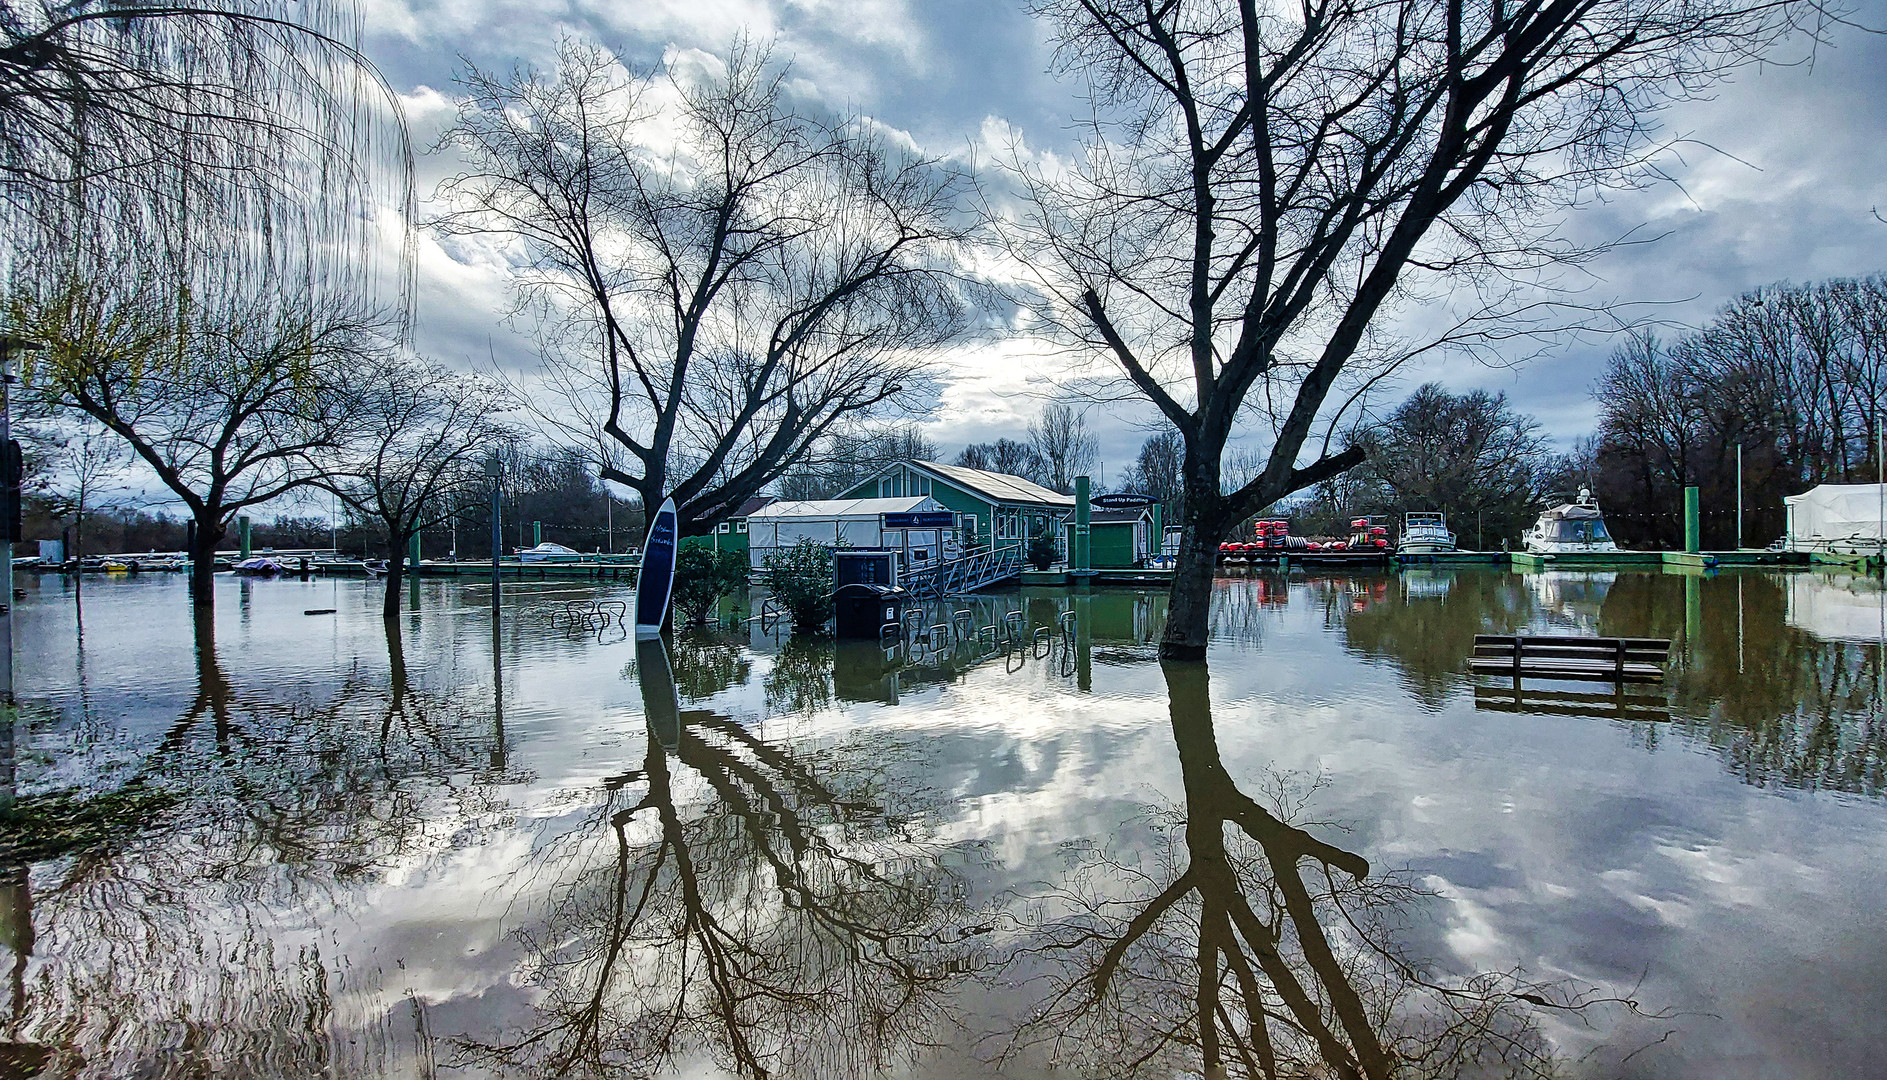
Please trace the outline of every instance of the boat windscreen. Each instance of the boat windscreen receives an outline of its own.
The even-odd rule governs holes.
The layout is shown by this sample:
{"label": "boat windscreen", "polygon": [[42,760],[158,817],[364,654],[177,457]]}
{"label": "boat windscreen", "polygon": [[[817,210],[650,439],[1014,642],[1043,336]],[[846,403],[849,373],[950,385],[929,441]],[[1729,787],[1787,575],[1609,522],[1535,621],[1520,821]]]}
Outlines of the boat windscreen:
{"label": "boat windscreen", "polygon": [[1610,540],[1603,518],[1592,519],[1561,519],[1557,524],[1555,540],[1564,543],[1590,543]]}

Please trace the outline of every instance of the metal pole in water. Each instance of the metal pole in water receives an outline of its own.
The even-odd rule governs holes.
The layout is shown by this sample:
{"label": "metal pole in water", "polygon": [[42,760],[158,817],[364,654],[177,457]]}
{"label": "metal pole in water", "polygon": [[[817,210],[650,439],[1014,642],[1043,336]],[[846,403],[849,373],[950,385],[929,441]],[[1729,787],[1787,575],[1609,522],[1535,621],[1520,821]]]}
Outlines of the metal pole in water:
{"label": "metal pole in water", "polygon": [[20,496],[23,462],[10,434],[10,388],[19,375],[19,353],[43,349],[42,343],[10,334],[0,334],[0,464],[4,473],[6,521],[0,524],[6,533],[0,550],[0,623],[0,806],[11,807],[15,792],[15,726],[17,718],[14,678],[14,654],[12,638],[13,570],[13,543],[21,538]]}
{"label": "metal pole in water", "polygon": [[487,459],[485,471],[491,487],[490,517],[491,533],[491,598],[495,652],[500,615],[502,531],[500,507],[502,463],[495,452]]}
{"label": "metal pole in water", "polygon": [[1737,513],[1736,548],[1740,551],[1744,545],[1744,501],[1743,478],[1743,449],[1740,443],[1736,446],[1736,509]]}

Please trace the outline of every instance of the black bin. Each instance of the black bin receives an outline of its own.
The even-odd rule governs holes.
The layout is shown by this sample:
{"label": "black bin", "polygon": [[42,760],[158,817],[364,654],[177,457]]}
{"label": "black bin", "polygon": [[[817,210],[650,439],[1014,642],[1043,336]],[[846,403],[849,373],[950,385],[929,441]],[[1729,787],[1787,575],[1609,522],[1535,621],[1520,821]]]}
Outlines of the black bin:
{"label": "black bin", "polygon": [[911,595],[898,586],[868,583],[853,583],[840,586],[834,593],[835,611],[834,633],[840,639],[877,639],[885,624],[895,624],[901,627],[905,606]]}

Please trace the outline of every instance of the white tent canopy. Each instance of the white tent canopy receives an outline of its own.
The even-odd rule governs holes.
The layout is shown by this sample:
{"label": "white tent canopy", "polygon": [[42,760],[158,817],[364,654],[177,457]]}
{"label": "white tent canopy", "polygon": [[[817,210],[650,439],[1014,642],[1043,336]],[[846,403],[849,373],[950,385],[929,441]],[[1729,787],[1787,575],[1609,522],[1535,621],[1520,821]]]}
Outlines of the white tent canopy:
{"label": "white tent canopy", "polygon": [[751,565],[758,570],[767,552],[792,546],[804,538],[835,547],[910,549],[913,560],[919,563],[952,556],[944,549],[954,542],[954,536],[940,535],[941,530],[887,530],[881,527],[884,514],[946,512],[950,509],[932,497],[925,496],[807,501],[776,501],[750,514],[747,520]]}
{"label": "white tent canopy", "polygon": [[1816,550],[1855,543],[1871,550],[1882,542],[1881,519],[1887,493],[1880,484],[1822,484],[1800,495],[1785,497],[1790,548]]}

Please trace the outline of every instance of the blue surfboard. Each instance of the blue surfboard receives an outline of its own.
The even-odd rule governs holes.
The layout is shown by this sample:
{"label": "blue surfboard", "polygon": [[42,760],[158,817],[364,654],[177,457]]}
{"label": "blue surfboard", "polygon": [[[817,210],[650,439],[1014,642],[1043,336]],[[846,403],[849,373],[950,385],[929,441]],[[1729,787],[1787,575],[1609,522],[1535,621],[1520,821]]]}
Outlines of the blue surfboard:
{"label": "blue surfboard", "polygon": [[672,591],[678,535],[678,518],[673,498],[665,500],[652,519],[636,582],[636,608],[635,633],[638,638],[658,636],[667,614]]}

